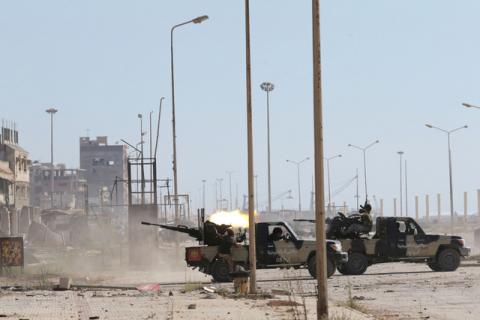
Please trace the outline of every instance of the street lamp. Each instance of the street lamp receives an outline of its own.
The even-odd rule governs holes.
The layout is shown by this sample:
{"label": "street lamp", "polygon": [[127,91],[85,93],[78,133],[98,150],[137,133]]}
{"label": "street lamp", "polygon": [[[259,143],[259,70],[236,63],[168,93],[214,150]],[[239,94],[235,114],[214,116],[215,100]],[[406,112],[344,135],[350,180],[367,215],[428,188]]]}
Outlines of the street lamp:
{"label": "street lamp", "polygon": [[271,173],[270,142],[270,122],[269,101],[269,93],[274,90],[274,84],[273,84],[269,82],[263,82],[260,86],[262,90],[266,92],[267,96],[267,151],[268,173],[268,212],[271,213]]}
{"label": "street lamp", "polygon": [[363,153],[364,172],[364,176],[365,190],[366,202],[368,199],[367,179],[367,172],[366,157],[366,153],[367,149],[380,142],[377,140],[364,147],[363,148],[352,144],[348,144],[349,147],[352,147],[362,151]]}
{"label": "street lamp", "polygon": [[405,152],[401,151],[396,152],[399,154],[400,160],[400,217],[404,216],[403,215],[403,184],[402,179],[403,181],[402,164],[403,164],[402,159],[404,153]]}
{"label": "street lamp", "polygon": [[50,174],[51,192],[51,207],[53,210],[54,206],[54,157],[53,136],[53,118],[54,114],[58,112],[58,110],[54,108],[50,108],[45,111],[50,114],[50,122],[51,132],[51,170]]}
{"label": "street lamp", "polygon": [[232,189],[232,174],[236,171],[226,171],[227,174],[229,178],[229,206],[228,206],[230,211],[233,210]]}
{"label": "street lamp", "polygon": [[173,40],[174,30],[179,27],[192,23],[199,24],[208,19],[208,16],[204,15],[182,23],[176,25],[171,28],[171,76],[172,105],[172,127],[173,149],[173,169],[174,189],[175,211],[175,218],[176,224],[178,221],[178,201],[177,197],[178,193],[177,168],[176,145],[175,109],[175,92],[174,69],[174,59],[173,52],[174,54],[173,44]]}
{"label": "street lamp", "polygon": [[453,193],[453,188],[452,167],[451,146],[451,134],[462,129],[465,129],[469,127],[466,125],[449,131],[432,125],[430,124],[426,124],[426,127],[439,130],[447,134],[448,148],[449,171],[449,178],[450,200],[450,205],[451,227],[451,233],[453,234],[454,218],[454,214]]}
{"label": "street lamp", "polygon": [[468,108],[473,108],[480,109],[480,107],[478,106],[473,105],[466,103],[462,103],[462,105]]}
{"label": "street lamp", "polygon": [[254,181],[255,185],[255,206],[257,214],[259,211],[260,213],[258,202],[258,175],[254,175],[255,183]]}
{"label": "street lamp", "polygon": [[285,160],[288,162],[296,165],[297,167],[297,172],[298,188],[299,212],[300,214],[301,212],[301,192],[300,173],[300,165],[311,158],[307,157],[306,158],[300,161],[299,162],[290,160]]}
{"label": "street lamp", "polygon": [[216,200],[220,202],[220,210],[221,210],[225,209],[223,207],[223,194],[222,190],[223,178],[217,178],[216,180],[219,186],[220,200]]}
{"label": "street lamp", "polygon": [[206,181],[204,178],[202,181],[202,207],[205,211],[206,209],[206,201],[205,197],[206,189]]}
{"label": "street lamp", "polygon": [[343,156],[340,154],[324,159],[327,161],[327,171],[328,189],[328,212],[330,215],[331,211],[331,189],[330,170],[330,161],[336,158],[339,158]]}

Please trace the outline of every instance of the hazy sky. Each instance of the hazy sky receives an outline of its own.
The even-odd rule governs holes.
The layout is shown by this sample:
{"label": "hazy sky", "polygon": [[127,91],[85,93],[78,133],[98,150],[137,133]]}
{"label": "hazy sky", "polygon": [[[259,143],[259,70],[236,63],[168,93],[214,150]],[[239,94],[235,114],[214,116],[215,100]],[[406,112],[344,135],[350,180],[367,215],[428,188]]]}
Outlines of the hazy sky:
{"label": "hazy sky", "polygon": [[[56,161],[78,167],[78,136],[108,135],[111,143],[123,138],[135,142],[139,140],[138,114],[157,110],[160,96],[166,96],[160,134],[160,177],[171,176],[171,112],[169,44],[170,26],[207,13],[211,19],[199,25],[188,25],[176,31],[175,44],[179,190],[191,193],[198,205],[202,178],[206,179],[209,207],[213,205],[213,182],[233,169],[234,189],[237,182],[242,195],[246,188],[246,151],[244,11],[242,0],[110,1],[0,1],[0,118],[17,121],[21,131],[21,144],[30,151],[32,160],[49,161],[49,119],[44,110],[53,105],[60,110],[56,117]],[[470,191],[470,211],[475,211],[474,192],[480,185],[478,137],[480,133],[480,110],[461,108],[464,101],[480,105],[480,41],[479,1],[414,0],[323,0],[322,4],[322,37],[325,144],[326,155],[344,154],[332,163],[332,189],[336,189],[355,175],[356,168],[362,169],[361,151],[346,147],[348,143],[365,145],[378,138],[381,142],[368,152],[369,193],[385,200],[386,213],[391,213],[392,199],[399,194],[398,150],[403,150],[408,161],[410,209],[413,213],[413,194],[444,194],[443,211],[447,211],[448,171],[446,135],[423,126],[428,122],[450,130],[465,124],[471,126],[453,136],[454,181],[458,211],[463,212],[463,191]],[[261,204],[266,202],[266,122],[265,93],[258,88],[262,81],[272,81],[276,86],[271,96],[272,174],[273,198],[291,188],[295,199],[284,202],[288,208],[297,208],[296,170],[286,159],[298,160],[313,155],[313,138],[311,60],[311,1],[251,0],[255,169],[259,176],[259,196]],[[303,207],[309,207],[313,163],[310,159],[302,168]],[[355,189],[352,185],[334,198],[337,203],[344,201],[354,204]],[[432,199],[432,211],[436,210],[436,201]],[[224,181],[224,195],[229,189]]]}

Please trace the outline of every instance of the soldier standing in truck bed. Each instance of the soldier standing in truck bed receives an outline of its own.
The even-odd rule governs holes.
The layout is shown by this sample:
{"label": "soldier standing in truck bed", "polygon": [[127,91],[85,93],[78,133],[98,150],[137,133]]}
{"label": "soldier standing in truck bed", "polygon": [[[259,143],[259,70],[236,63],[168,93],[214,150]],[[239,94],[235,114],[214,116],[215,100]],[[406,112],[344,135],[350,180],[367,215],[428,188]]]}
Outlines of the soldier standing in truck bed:
{"label": "soldier standing in truck bed", "polygon": [[229,271],[233,273],[234,262],[233,264],[233,259],[231,253],[231,248],[237,246],[235,239],[235,235],[233,230],[230,228],[228,228],[225,233],[221,239],[218,250],[218,256],[226,261],[229,267]]}
{"label": "soldier standing in truck bed", "polygon": [[360,223],[355,223],[349,226],[347,230],[347,234],[353,234],[351,233],[362,234],[367,234],[371,231],[373,223],[372,218],[370,214],[372,208],[370,204],[366,203],[363,207],[362,205],[360,211],[359,209],[360,217]]}

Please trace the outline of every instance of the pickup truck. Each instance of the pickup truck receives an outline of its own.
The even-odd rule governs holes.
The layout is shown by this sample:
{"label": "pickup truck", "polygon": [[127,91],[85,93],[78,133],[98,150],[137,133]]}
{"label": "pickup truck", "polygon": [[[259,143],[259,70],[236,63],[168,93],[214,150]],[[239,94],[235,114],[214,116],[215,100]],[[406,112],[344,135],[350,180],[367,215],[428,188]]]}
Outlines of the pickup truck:
{"label": "pickup truck", "polygon": [[[256,224],[256,243],[257,269],[290,268],[307,268],[312,277],[316,276],[315,244],[315,240],[304,240],[298,237],[295,232],[287,222],[280,221],[278,222],[262,222]],[[218,246],[211,245],[209,246],[203,245],[186,248],[185,258],[187,265],[193,268],[199,268],[200,272],[211,275],[216,282],[227,282],[231,281],[228,265],[223,259],[218,256]],[[334,273],[337,267],[347,262],[349,256],[342,249],[340,242],[333,240],[326,240],[327,258],[327,276],[331,277]],[[248,269],[249,264],[248,251],[248,244],[244,244],[231,248],[234,265]],[[281,228],[283,232],[282,239],[275,241],[269,241],[269,236],[275,228]]]}

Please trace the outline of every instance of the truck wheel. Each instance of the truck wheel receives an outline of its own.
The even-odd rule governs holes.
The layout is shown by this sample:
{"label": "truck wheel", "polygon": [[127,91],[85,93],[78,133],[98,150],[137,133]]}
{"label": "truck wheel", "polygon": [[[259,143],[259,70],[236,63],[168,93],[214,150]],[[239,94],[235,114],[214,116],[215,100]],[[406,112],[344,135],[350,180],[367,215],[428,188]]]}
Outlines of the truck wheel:
{"label": "truck wheel", "polygon": [[211,266],[211,274],[215,282],[231,282],[230,272],[229,267],[227,262],[226,262],[222,259],[216,259]]}
{"label": "truck wheel", "polygon": [[429,266],[432,271],[437,271],[435,272],[441,271],[441,270],[436,261],[434,260],[429,260],[428,262],[427,260],[427,265]]}
{"label": "truck wheel", "polygon": [[[309,258],[308,263],[308,270],[310,274],[313,278],[316,278],[316,257],[317,256],[313,255]],[[335,272],[335,264],[331,259],[327,257],[327,278],[330,278]]]}
{"label": "truck wheel", "polygon": [[348,272],[346,267],[346,263],[342,264],[341,264],[337,266],[337,270],[342,274],[344,275],[348,275]]}
{"label": "truck wheel", "polygon": [[355,252],[350,254],[349,255],[348,260],[346,264],[345,265],[346,270],[349,275],[359,275],[363,274],[366,270],[368,266],[368,261],[367,257],[363,254],[361,253]]}
{"label": "truck wheel", "polygon": [[459,254],[456,250],[449,248],[442,250],[439,254],[437,258],[437,262],[438,266],[440,269],[440,271],[454,271],[459,267],[460,263],[460,256]]}

